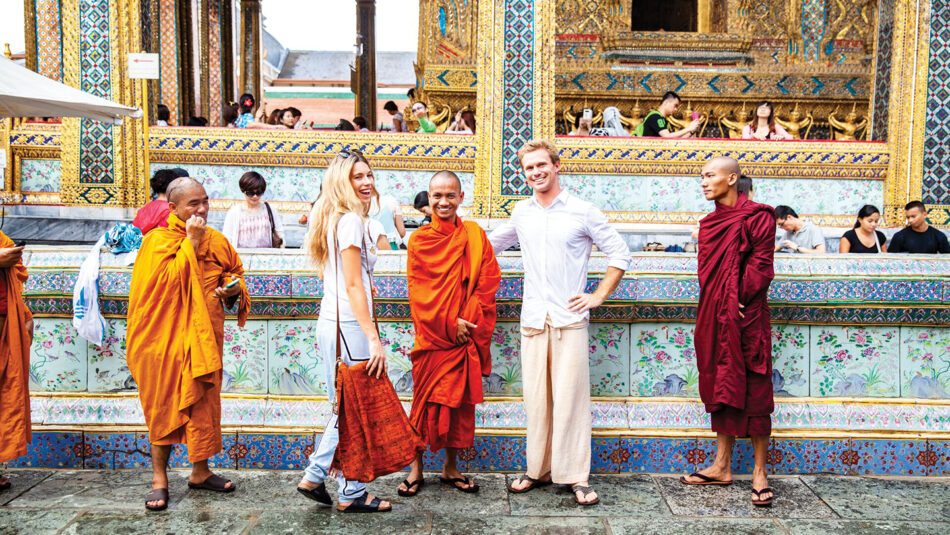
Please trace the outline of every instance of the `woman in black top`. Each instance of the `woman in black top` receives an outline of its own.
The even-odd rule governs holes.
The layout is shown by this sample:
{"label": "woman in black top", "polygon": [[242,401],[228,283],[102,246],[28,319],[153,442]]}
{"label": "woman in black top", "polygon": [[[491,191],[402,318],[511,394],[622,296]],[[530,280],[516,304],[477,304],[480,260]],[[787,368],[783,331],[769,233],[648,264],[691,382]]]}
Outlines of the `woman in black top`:
{"label": "woman in black top", "polygon": [[886,253],[886,236],[881,232],[876,230],[880,223],[881,216],[878,209],[871,205],[865,205],[859,210],[854,228],[846,232],[841,238],[839,248],[839,253]]}

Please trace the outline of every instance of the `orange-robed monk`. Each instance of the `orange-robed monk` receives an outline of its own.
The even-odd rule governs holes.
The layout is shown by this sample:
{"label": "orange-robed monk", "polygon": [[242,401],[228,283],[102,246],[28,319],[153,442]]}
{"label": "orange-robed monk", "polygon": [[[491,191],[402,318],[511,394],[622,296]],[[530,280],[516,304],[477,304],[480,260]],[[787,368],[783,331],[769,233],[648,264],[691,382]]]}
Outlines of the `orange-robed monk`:
{"label": "orange-robed monk", "polygon": [[[478,492],[478,485],[460,473],[456,465],[457,449],[473,446],[475,423],[475,405],[483,401],[482,377],[491,373],[490,344],[496,321],[495,297],[500,281],[500,270],[491,245],[482,229],[473,222],[462,222],[456,212],[464,197],[458,177],[450,171],[441,171],[431,178],[428,193],[433,215],[432,222],[413,232],[409,240],[407,276],[411,313],[415,330],[415,344],[411,354],[413,385],[413,395],[410,422],[432,451],[446,448],[446,458],[440,481],[464,492]],[[411,465],[409,476],[398,489],[401,496],[414,496],[422,485],[422,453]]]}
{"label": "orange-robed monk", "polygon": [[[26,454],[31,438],[31,417],[29,391],[30,348],[32,337],[32,315],[22,299],[22,287],[27,278],[27,270],[22,262],[22,247],[16,247],[12,240],[0,231],[0,462],[10,461]],[[0,476],[0,490],[8,489],[11,485],[6,477]]]}
{"label": "orange-robed monk", "polygon": [[192,178],[184,177],[172,182],[166,191],[170,209],[167,228],[156,228],[145,236],[134,266],[129,297],[127,337],[127,363],[138,388],[148,430],[153,466],[153,489],[146,497],[146,507],[151,510],[163,510],[168,504],[167,460],[173,444],[186,443],[193,468],[188,487],[229,493],[236,488],[231,482],[210,472],[207,460],[222,450],[220,393],[222,378],[222,352],[225,304],[238,303],[238,325],[243,326],[250,308],[250,299],[243,277],[243,268],[237,253],[222,234],[205,226],[210,203],[203,186]]}

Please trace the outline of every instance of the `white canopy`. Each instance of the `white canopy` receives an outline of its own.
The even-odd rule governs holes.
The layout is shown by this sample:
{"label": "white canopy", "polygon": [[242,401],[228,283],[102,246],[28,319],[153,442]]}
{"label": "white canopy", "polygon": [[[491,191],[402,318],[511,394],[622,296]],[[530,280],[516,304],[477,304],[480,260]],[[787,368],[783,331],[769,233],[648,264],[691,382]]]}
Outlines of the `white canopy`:
{"label": "white canopy", "polygon": [[142,117],[143,113],[140,109],[121,105],[52,80],[23,67],[0,55],[0,118],[13,117],[83,117],[106,122],[121,124],[121,116],[137,118]]}

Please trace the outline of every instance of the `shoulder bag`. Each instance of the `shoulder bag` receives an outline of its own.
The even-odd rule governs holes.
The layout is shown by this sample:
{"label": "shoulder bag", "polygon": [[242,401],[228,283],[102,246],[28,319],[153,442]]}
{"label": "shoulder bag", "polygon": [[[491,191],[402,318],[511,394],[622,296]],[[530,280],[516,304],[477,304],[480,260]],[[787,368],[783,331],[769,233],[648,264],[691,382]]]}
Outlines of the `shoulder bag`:
{"label": "shoulder bag", "polygon": [[[339,282],[338,277],[336,281],[337,294],[336,392],[334,411],[338,416],[339,441],[332,464],[333,468],[340,469],[347,480],[370,482],[378,477],[399,471],[410,464],[425,447],[418,435],[412,428],[396,392],[388,376],[377,378],[369,375],[366,370],[368,362],[362,362],[348,367],[342,359],[340,318],[339,311]],[[372,296],[370,305],[378,334],[378,324]],[[339,242],[334,232],[334,240],[339,262]],[[361,266],[366,247],[365,243],[361,250]],[[367,269],[367,274],[372,286],[372,276]]]}
{"label": "shoulder bag", "polygon": [[276,229],[275,221],[272,209],[269,205],[269,203],[265,202],[265,206],[269,217],[271,232],[272,248],[281,248],[283,244],[283,238],[281,238]]}

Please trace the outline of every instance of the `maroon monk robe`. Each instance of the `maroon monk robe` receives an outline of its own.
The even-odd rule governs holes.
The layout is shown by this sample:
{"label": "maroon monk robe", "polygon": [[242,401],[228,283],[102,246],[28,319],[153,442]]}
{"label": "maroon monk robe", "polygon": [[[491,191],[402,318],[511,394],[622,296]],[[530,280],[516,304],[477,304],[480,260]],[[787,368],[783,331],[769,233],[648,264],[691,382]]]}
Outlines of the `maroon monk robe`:
{"label": "maroon monk robe", "polygon": [[[716,210],[700,221],[698,256],[698,270],[700,293],[695,335],[700,395],[710,416],[714,432],[740,437],[771,434],[770,416],[774,406],[773,401],[770,314],[767,302],[767,292],[773,276],[775,221],[774,210],[769,206],[749,201],[745,194],[740,194],[734,208],[716,202]],[[738,304],[743,305],[744,318],[740,317]]]}

